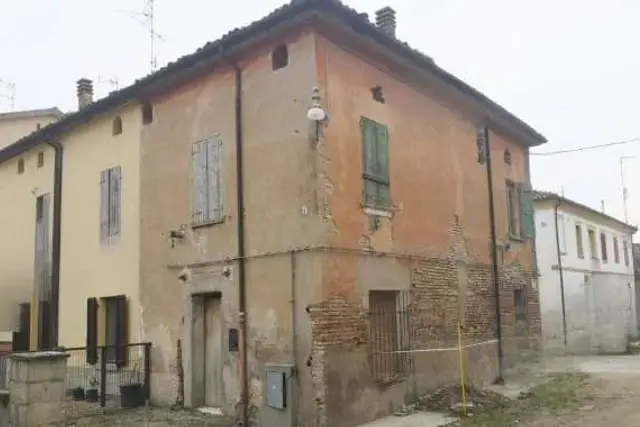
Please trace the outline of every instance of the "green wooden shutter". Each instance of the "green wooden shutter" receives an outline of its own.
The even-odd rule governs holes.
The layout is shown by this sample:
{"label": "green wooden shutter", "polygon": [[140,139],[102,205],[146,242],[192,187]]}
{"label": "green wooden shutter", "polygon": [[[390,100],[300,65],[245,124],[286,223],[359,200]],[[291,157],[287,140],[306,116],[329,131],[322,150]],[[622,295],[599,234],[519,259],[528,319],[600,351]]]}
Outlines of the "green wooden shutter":
{"label": "green wooden shutter", "polygon": [[365,206],[375,206],[377,197],[377,186],[375,182],[370,178],[375,176],[377,164],[376,155],[376,132],[375,123],[365,118],[361,118],[360,124],[361,126],[363,174],[363,201]]}
{"label": "green wooden shutter", "polygon": [[530,185],[527,183],[523,183],[518,186],[518,193],[520,204],[520,214],[521,236],[527,238],[535,238],[535,225],[533,196]]}
{"label": "green wooden shutter", "polygon": [[363,152],[363,171],[366,176],[375,176],[377,167],[376,148],[376,126],[374,122],[363,117],[361,120],[362,148]]}
{"label": "green wooden shutter", "polygon": [[378,178],[385,182],[389,183],[389,158],[388,135],[388,130],[387,126],[380,124],[376,124],[376,174]]}
{"label": "green wooden shutter", "polygon": [[377,165],[376,172],[378,181],[377,188],[377,194],[376,207],[384,209],[388,208],[391,204],[389,186],[390,182],[389,159],[389,145],[388,130],[387,126],[380,124],[376,124],[376,158]]}

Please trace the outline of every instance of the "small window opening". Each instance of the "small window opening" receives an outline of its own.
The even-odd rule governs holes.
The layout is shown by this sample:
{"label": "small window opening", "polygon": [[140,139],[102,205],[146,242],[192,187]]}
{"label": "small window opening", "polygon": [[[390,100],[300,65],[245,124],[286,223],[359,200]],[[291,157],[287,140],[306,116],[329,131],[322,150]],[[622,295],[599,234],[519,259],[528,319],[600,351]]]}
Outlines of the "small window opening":
{"label": "small window opening", "polygon": [[597,247],[595,230],[593,229],[588,229],[588,237],[591,256],[592,259],[598,259],[597,252]]}
{"label": "small window opening", "polygon": [[524,292],[520,289],[516,289],[514,292],[514,299],[515,315],[516,321],[527,321],[526,308],[526,304]]}
{"label": "small window opening", "polygon": [[383,104],[386,102],[383,92],[383,88],[380,86],[376,86],[372,88],[371,89],[372,96],[374,100]]}
{"label": "small window opening", "polygon": [[112,126],[112,132],[113,136],[121,134],[123,130],[123,126],[122,119],[120,116],[118,116],[114,118]]}
{"label": "small window opening", "polygon": [[584,249],[583,240],[582,229],[580,225],[575,225],[576,242],[577,248],[577,254],[580,259],[584,259]]}
{"label": "small window opening", "polygon": [[17,167],[17,173],[20,174],[24,173],[25,165],[23,157],[18,160]]}
{"label": "small window opening", "polygon": [[504,160],[505,164],[511,165],[512,163],[512,157],[510,151],[507,149],[505,149],[504,154]]}
{"label": "small window opening", "polygon": [[144,124],[148,124],[153,122],[153,107],[151,103],[145,103],[142,107],[142,123]]}
{"label": "small window opening", "polygon": [[283,68],[287,66],[289,58],[287,45],[283,44],[280,44],[273,50],[272,55],[272,67],[274,71]]}
{"label": "small window opening", "polygon": [[605,233],[600,233],[602,258],[603,263],[607,263],[608,261],[607,242]]}
{"label": "small window opening", "polygon": [[42,168],[44,165],[44,154],[43,152],[39,152],[38,154],[37,161],[37,166],[38,168]]}

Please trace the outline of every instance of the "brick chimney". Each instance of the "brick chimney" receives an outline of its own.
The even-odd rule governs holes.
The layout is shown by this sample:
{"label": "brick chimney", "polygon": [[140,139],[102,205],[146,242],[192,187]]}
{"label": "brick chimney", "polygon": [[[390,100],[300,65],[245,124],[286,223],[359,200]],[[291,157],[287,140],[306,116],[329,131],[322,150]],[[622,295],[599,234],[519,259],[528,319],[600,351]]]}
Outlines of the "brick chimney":
{"label": "brick chimney", "polygon": [[90,79],[82,78],[76,82],[77,86],[78,108],[81,109],[85,107],[93,102],[93,83]]}
{"label": "brick chimney", "polygon": [[376,26],[384,32],[390,36],[395,37],[396,27],[396,13],[394,9],[388,6],[379,10],[375,13],[376,19]]}

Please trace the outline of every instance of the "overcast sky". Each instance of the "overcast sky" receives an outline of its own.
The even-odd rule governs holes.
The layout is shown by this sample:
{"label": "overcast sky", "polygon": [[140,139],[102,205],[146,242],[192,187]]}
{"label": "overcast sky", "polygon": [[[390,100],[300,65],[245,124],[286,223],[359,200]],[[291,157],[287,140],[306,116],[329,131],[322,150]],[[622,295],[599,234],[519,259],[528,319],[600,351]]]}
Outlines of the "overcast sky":
{"label": "overcast sky", "polygon": [[[346,0],[347,5],[371,14],[382,6],[390,5],[397,10],[398,37],[432,57],[441,66],[480,90],[544,134],[551,142],[533,151],[546,152],[636,138],[640,134],[640,0]],[[121,87],[149,72],[149,35],[142,22],[145,0],[0,0],[0,80],[16,83],[15,109],[57,106],[67,111],[75,108],[75,82],[80,76],[95,80],[97,96],[103,96],[113,87],[106,80],[116,78]],[[532,156],[532,179],[535,187],[558,192],[599,209],[603,199],[608,213],[623,218],[620,170],[620,156],[639,156],[623,162],[629,193],[629,221],[635,224],[640,223],[640,142],[605,149],[545,157]],[[284,0],[240,0],[229,2],[202,0],[156,0],[156,28],[163,39],[157,42],[158,65],[162,66],[237,27],[258,19],[282,4]],[[0,111],[10,109],[6,87],[0,86]]]}

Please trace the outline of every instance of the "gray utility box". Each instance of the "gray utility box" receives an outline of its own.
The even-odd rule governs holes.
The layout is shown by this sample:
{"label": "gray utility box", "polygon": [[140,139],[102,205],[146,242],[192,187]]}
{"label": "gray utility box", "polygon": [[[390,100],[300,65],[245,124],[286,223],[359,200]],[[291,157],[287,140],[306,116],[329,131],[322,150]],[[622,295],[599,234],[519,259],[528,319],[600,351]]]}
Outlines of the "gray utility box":
{"label": "gray utility box", "polygon": [[261,427],[290,427],[294,426],[294,418],[296,415],[296,403],[294,400],[297,395],[294,364],[292,363],[265,363],[265,370],[263,400],[264,404],[261,413]]}

